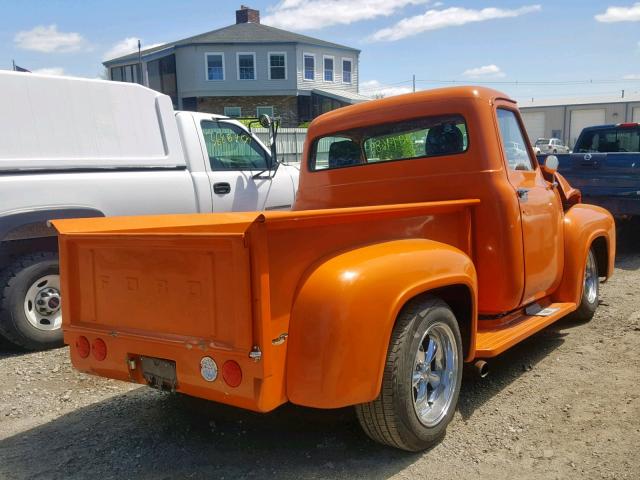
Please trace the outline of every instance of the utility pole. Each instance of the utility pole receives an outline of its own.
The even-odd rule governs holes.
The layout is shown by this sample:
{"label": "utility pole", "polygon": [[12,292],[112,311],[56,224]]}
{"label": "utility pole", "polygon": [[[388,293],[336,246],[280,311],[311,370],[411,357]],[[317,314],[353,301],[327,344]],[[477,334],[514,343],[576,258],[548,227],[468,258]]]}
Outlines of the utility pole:
{"label": "utility pole", "polygon": [[621,94],[621,98],[624,98],[625,91],[626,90],[622,89]]}
{"label": "utility pole", "polygon": [[412,90],[414,94],[416,90],[415,79],[415,74],[413,74],[412,77]]}
{"label": "utility pole", "polygon": [[16,71],[15,60],[12,60],[12,70],[15,71]]}

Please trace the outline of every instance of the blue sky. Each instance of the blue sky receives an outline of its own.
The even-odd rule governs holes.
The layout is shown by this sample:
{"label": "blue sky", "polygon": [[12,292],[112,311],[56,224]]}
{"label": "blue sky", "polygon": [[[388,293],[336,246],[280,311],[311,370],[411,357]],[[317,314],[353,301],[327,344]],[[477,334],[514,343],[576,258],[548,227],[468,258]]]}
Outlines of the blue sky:
{"label": "blue sky", "polygon": [[640,93],[640,3],[633,0],[580,1],[576,0],[534,0],[530,1],[478,0],[474,1],[384,0],[174,0],[95,1],[91,0],[0,0],[0,68],[10,69],[12,58],[19,65],[29,69],[92,77],[102,73],[101,60],[141,38],[144,46],[175,40],[232,24],[235,20],[235,11],[242,2],[260,10],[264,23],[361,49],[360,78],[362,93],[398,93],[410,88],[411,75],[416,75],[418,89],[433,88],[454,80],[459,83],[502,82],[490,84],[519,99],[614,94],[623,90]]}

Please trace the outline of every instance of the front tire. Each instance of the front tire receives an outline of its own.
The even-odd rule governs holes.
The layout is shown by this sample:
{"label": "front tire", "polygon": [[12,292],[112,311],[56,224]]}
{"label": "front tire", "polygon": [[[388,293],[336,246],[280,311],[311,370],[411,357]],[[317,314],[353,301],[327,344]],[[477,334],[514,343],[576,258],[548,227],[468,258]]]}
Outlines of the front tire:
{"label": "front tire", "polygon": [[38,350],[63,346],[63,336],[61,326],[59,265],[57,253],[49,252],[40,252],[19,257],[0,273],[0,334],[13,344],[29,350]]}
{"label": "front tire", "polygon": [[444,436],[446,429],[454,414],[461,386],[463,357],[461,336],[456,318],[446,302],[432,296],[427,296],[413,301],[404,307],[398,318],[392,333],[379,396],[371,402],[356,406],[356,414],[365,433],[375,441],[393,447],[409,451],[421,451],[433,446]]}
{"label": "front tire", "polygon": [[593,318],[599,303],[599,275],[595,254],[592,247],[588,253],[586,261],[583,281],[581,302],[576,311],[570,315],[570,319],[580,322],[588,322]]}

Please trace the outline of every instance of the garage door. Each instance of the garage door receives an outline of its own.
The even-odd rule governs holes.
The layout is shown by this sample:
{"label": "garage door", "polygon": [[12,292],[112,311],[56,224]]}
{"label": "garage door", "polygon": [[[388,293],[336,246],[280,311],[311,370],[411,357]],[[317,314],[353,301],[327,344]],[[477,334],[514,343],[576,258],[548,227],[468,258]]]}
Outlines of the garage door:
{"label": "garage door", "polygon": [[605,123],[605,109],[586,109],[584,110],[577,110],[571,111],[570,128],[570,138],[569,145],[572,149],[578,137],[583,128],[596,125],[601,125]]}
{"label": "garage door", "polygon": [[532,144],[539,138],[545,138],[545,112],[522,112],[522,116],[525,127]]}
{"label": "garage door", "polygon": [[634,106],[633,111],[632,121],[640,123],[640,107],[635,107]]}

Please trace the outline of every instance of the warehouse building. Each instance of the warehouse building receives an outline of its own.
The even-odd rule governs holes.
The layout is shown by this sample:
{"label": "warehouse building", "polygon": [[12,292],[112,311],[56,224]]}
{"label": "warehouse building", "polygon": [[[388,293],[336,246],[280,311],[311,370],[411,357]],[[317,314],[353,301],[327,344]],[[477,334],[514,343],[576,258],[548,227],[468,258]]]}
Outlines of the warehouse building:
{"label": "warehouse building", "polygon": [[636,93],[607,97],[583,98],[546,99],[518,102],[527,131],[532,142],[539,138],[559,138],[572,149],[582,129],[588,126],[629,122],[640,122],[640,94]]}

